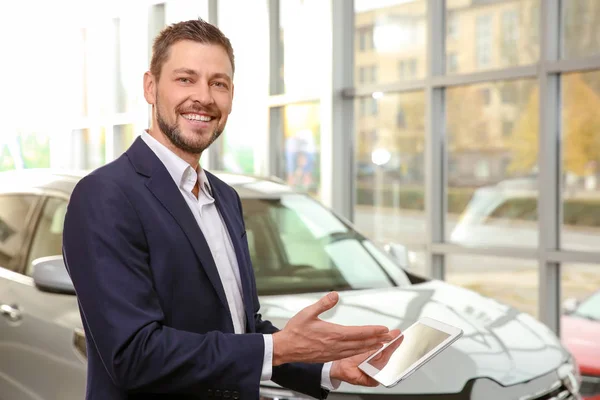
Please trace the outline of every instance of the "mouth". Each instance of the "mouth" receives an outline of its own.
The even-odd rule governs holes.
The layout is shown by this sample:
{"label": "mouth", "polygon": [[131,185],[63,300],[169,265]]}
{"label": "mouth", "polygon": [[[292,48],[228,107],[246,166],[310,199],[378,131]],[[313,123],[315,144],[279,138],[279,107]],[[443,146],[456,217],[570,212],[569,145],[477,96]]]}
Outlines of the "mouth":
{"label": "mouth", "polygon": [[204,114],[190,113],[184,113],[180,114],[184,119],[190,123],[195,126],[207,126],[211,121],[215,119],[215,117],[208,115]]}

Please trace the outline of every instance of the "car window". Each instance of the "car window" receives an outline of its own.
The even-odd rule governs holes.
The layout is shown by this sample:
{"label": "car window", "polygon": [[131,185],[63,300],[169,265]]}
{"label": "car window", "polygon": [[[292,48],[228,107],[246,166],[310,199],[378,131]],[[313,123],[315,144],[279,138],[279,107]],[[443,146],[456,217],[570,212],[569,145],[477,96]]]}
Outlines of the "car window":
{"label": "car window", "polygon": [[[290,194],[277,199],[242,199],[250,254],[255,273],[258,293],[262,295],[389,287],[398,284],[386,273],[389,263],[382,267],[382,259],[391,260],[388,255],[340,220],[330,211],[306,195]],[[400,266],[394,265],[400,272]]]}
{"label": "car window", "polygon": [[53,256],[62,254],[62,237],[65,215],[67,207],[67,201],[59,198],[49,198],[44,205],[32,242],[28,257],[26,275],[32,276],[31,264],[34,260],[42,257]]}
{"label": "car window", "polygon": [[575,315],[596,321],[600,321],[600,292],[596,292],[596,293],[589,297],[581,303],[574,313]]}
{"label": "car window", "polygon": [[31,220],[37,198],[35,195],[2,195],[0,198],[0,266],[17,272],[22,264],[22,251],[24,243],[27,237],[27,228]]}

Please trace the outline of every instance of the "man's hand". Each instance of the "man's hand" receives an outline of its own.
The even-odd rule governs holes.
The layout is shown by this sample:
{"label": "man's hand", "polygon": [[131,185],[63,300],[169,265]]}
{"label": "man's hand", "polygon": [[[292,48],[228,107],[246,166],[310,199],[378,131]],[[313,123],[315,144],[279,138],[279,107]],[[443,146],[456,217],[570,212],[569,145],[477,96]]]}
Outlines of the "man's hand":
{"label": "man's hand", "polygon": [[[380,384],[357,367],[365,360],[376,352],[378,350],[372,350],[358,355],[333,362],[330,372],[330,378],[346,382],[355,385],[371,387],[375,387]],[[395,346],[398,341],[400,344],[402,339],[398,339],[394,344],[387,347],[378,357],[389,359],[394,350],[399,346]],[[400,334],[400,330],[393,330],[389,333],[395,338]],[[385,351],[391,348],[391,352],[387,352]]]}
{"label": "man's hand", "polygon": [[318,318],[320,314],[332,308],[337,304],[339,297],[336,292],[332,292],[322,298],[317,302],[303,309],[288,321],[285,328],[273,335],[273,366],[294,362],[327,362],[347,358],[373,350],[379,349],[382,343],[390,341],[392,337],[387,327],[381,326],[344,326],[323,321]]}

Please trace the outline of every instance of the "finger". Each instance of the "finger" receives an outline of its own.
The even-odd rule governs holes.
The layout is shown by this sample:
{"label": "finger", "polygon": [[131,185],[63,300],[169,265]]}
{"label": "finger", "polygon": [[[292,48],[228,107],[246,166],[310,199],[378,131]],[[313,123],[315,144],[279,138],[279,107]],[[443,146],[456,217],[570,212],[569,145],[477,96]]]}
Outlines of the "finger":
{"label": "finger", "polygon": [[393,339],[392,335],[390,335],[388,327],[382,326],[344,326],[326,322],[324,326],[325,332],[322,333],[331,333],[340,341],[347,341],[362,340],[374,338],[383,341],[389,341]]}
{"label": "finger", "polygon": [[394,330],[390,330],[389,333],[392,339],[392,340],[396,338],[401,335],[401,330],[399,329],[392,329]]}
{"label": "finger", "polygon": [[371,387],[375,387],[379,386],[379,382],[367,375],[363,373],[363,378],[361,382],[359,383],[363,386]]}
{"label": "finger", "polygon": [[364,359],[368,358],[372,354],[381,349],[381,344],[377,344],[369,346],[355,346],[351,348],[338,349],[327,352],[327,354],[322,354],[326,362],[327,361],[332,361],[351,357],[359,355],[364,355]]}
{"label": "finger", "polygon": [[321,314],[333,308],[337,303],[339,299],[339,294],[336,292],[330,292],[315,303],[305,308],[305,309],[300,312],[307,315],[304,316],[311,318],[316,318]]}

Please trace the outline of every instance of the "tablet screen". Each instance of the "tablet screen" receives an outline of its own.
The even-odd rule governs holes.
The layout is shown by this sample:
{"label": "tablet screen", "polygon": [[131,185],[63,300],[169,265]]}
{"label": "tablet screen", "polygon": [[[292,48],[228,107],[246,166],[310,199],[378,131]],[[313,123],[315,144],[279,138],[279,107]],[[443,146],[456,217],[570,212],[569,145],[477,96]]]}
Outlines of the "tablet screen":
{"label": "tablet screen", "polygon": [[449,334],[423,324],[417,323],[408,328],[403,334],[392,342],[377,355],[367,362],[369,364],[380,371],[375,377],[378,380],[383,383],[387,382],[392,383],[406,370],[425,355],[449,338]]}

